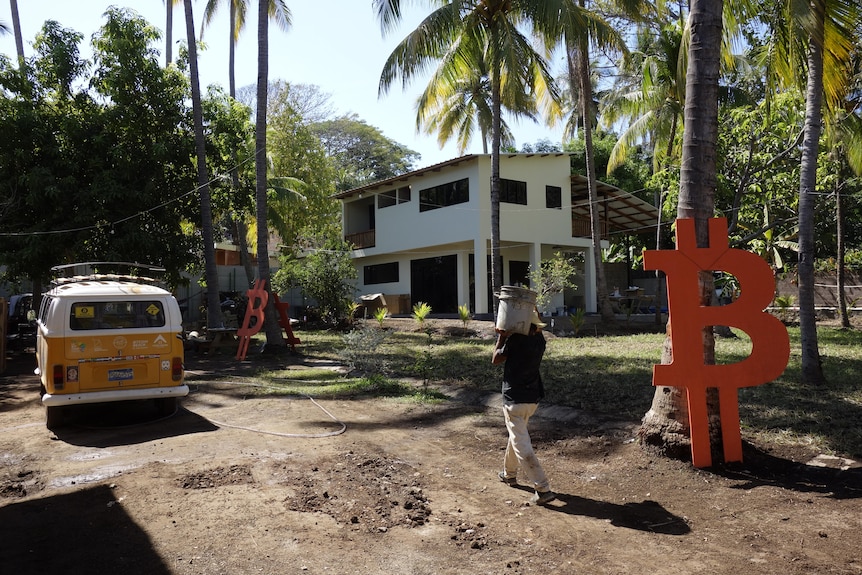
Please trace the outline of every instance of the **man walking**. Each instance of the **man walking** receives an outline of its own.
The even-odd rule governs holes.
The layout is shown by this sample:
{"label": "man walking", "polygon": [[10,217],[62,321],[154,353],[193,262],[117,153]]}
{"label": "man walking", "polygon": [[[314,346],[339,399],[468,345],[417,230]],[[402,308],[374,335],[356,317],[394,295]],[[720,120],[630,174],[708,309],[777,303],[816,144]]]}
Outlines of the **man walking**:
{"label": "man walking", "polygon": [[519,469],[535,490],[531,503],[545,506],[557,497],[550,489],[549,481],[533,449],[527,426],[529,419],[536,411],[539,400],[545,396],[539,368],[546,346],[542,330],[545,324],[540,321],[538,313],[534,310],[528,335],[499,331],[492,359],[493,364],[505,363],[502,388],[504,403],[504,416],[509,438],[505,452],[503,471],[499,473],[500,480],[511,486],[517,485],[516,475]]}

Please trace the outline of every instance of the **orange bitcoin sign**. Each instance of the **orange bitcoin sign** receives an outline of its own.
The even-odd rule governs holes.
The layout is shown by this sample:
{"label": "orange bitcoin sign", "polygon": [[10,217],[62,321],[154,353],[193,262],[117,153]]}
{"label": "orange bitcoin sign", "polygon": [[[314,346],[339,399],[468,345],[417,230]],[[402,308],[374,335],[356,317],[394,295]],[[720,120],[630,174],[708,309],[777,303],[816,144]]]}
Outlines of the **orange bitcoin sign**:
{"label": "orange bitcoin sign", "polygon": [[240,342],[236,357],[236,359],[242,361],[246,357],[251,337],[259,332],[264,324],[264,309],[268,302],[268,293],[265,288],[266,286],[266,281],[256,281],[253,289],[247,290],[248,301],[248,305],[242,327],[237,332]]}
{"label": "orange bitcoin sign", "polygon": [[[654,366],[653,386],[683,387],[687,391],[693,465],[706,468],[712,464],[709,439],[706,391],[708,387],[718,388],[725,462],[742,461],[742,447],[739,423],[738,388],[759,385],[773,380],[782,374],[789,358],[789,338],[785,327],[777,318],[764,311],[774,297],[774,283],[772,271],[765,261],[754,253],[728,247],[726,218],[709,219],[710,247],[701,249],[696,245],[694,219],[677,219],[677,250],[658,250],[644,251],[644,270],[662,269],[667,277],[667,292],[673,363]],[[706,365],[703,360],[702,329],[715,325],[734,327],[746,332],[753,343],[749,358],[734,364]],[[740,296],[731,304],[724,306],[701,306],[698,274],[703,271],[724,271],[736,277],[740,285]]]}

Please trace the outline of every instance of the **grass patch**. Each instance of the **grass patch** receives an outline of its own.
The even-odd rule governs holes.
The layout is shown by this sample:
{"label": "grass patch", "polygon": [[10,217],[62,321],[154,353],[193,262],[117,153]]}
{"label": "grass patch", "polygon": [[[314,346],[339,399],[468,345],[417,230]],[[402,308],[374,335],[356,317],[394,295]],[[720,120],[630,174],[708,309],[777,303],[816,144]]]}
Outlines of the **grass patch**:
{"label": "grass patch", "polygon": [[[862,370],[862,330],[819,327],[818,340],[827,384],[816,387],[801,382],[800,336],[798,327],[788,327],[792,352],[786,370],[775,382],[739,390],[740,416],[745,434],[769,444],[808,446],[824,452],[862,459],[862,386],[858,382]],[[646,334],[568,338],[560,337],[549,340],[542,368],[547,403],[569,406],[633,421],[639,421],[650,407],[654,393],[652,382],[653,365],[660,362],[664,334]],[[395,380],[421,378],[416,366],[421,364],[423,374],[430,374],[428,389],[456,385],[491,392],[499,392],[503,367],[490,364],[493,340],[433,335],[430,342],[426,333],[392,331],[377,352],[384,357],[387,370],[385,377]],[[718,363],[734,363],[749,356],[752,343],[743,332],[735,331],[737,338],[717,338],[716,357]],[[303,353],[336,358],[343,340],[341,334],[303,333]],[[356,393],[374,393],[374,385],[357,388]]]}
{"label": "grass patch", "polygon": [[365,377],[346,377],[340,373],[325,369],[310,369],[304,370],[291,369],[260,372],[256,378],[259,384],[253,387],[252,395],[298,395],[329,399],[342,398],[346,399],[358,397],[371,396],[400,398],[420,403],[436,402],[447,398],[444,394],[431,390],[419,389],[407,383],[376,374]]}

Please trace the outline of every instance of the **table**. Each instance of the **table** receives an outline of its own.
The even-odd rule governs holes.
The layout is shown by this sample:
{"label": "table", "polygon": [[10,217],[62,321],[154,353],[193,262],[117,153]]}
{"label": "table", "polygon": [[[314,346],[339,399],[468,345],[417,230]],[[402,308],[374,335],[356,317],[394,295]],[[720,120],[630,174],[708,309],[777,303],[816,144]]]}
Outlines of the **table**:
{"label": "table", "polygon": [[237,332],[237,328],[210,328],[207,332],[211,338],[208,342],[208,348],[209,352],[213,353],[221,347],[235,346],[237,342],[236,336]]}
{"label": "table", "polygon": [[624,294],[609,296],[610,301],[616,304],[622,313],[649,313],[649,309],[654,303],[655,299],[655,295],[646,295],[637,291],[628,291]]}

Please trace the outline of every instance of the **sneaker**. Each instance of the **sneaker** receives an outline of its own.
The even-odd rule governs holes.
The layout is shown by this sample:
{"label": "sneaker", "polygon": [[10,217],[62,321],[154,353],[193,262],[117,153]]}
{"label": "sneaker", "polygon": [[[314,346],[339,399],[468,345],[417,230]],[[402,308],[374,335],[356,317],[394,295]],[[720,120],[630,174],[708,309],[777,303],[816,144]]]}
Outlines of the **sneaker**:
{"label": "sneaker", "polygon": [[530,500],[530,503],[536,505],[545,505],[555,500],[556,498],[556,494],[550,490],[542,492],[536,491]]}
{"label": "sneaker", "polygon": [[517,481],[516,477],[508,477],[504,471],[498,473],[499,480],[510,486],[517,486]]}

